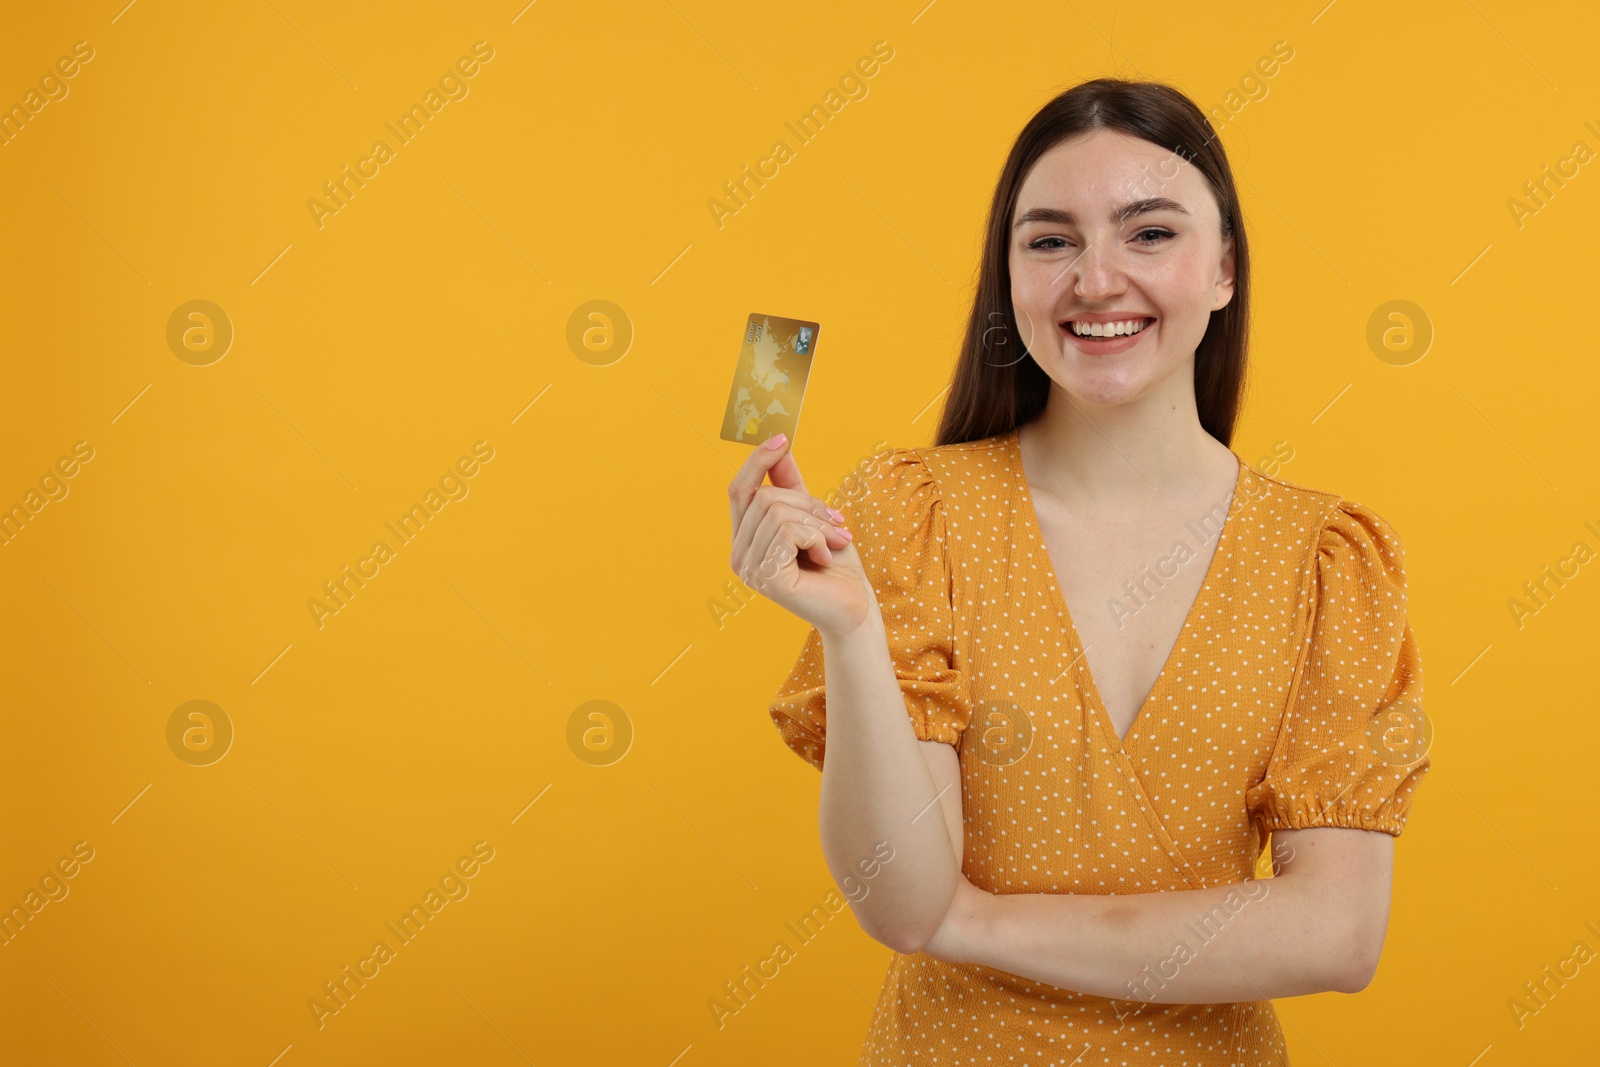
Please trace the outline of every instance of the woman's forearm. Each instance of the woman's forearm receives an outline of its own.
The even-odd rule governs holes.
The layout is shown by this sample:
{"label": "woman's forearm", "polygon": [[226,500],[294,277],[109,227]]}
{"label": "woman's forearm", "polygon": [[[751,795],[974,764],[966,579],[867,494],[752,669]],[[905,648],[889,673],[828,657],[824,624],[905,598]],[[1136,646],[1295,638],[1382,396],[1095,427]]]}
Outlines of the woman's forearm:
{"label": "woman's forearm", "polygon": [[959,923],[959,962],[976,963],[1061,988],[1119,1000],[1158,1003],[1223,1003],[1287,997],[1332,990],[1353,991],[1361,986],[1354,960],[1359,943],[1338,905],[1308,882],[1282,877],[1198,889],[1123,895],[1032,894],[988,894],[965,886],[954,902],[966,912]]}
{"label": "woman's forearm", "polygon": [[910,721],[889,653],[886,631],[876,610],[865,624],[848,635],[823,635],[826,706],[826,733],[819,806],[820,837],[825,859],[836,881],[843,883],[848,874],[860,881],[859,863],[882,857],[885,842],[894,859],[878,866],[865,895],[851,906],[863,930],[880,942],[904,952],[922,944],[939,925],[954,894],[959,871],[935,783]]}

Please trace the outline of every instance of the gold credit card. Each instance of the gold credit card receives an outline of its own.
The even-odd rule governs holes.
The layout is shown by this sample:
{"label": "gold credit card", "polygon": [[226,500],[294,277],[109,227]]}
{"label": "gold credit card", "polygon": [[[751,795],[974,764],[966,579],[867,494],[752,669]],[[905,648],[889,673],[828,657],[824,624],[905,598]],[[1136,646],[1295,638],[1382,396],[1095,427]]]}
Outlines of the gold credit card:
{"label": "gold credit card", "polygon": [[819,323],[751,312],[747,322],[720,437],[724,440],[758,445],[777,433],[784,433],[792,444],[819,331]]}

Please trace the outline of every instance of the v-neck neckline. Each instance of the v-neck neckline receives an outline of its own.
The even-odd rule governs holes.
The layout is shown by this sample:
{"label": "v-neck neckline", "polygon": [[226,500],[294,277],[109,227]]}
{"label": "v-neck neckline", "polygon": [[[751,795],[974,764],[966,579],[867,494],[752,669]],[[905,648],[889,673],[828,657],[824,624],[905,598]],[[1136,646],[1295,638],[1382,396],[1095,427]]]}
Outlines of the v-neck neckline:
{"label": "v-neck neckline", "polygon": [[1137,710],[1124,737],[1119,738],[1087,659],[1087,652],[1066,603],[1064,594],[1046,543],[1022,463],[1019,425],[1007,435],[1007,450],[1015,480],[1014,490],[1019,500],[1019,510],[1046,572],[1046,594],[1052,603],[1062,625],[1079,651],[1069,670],[1081,663],[1081,675],[1094,708],[1098,713],[1097,721],[1115,751],[1126,753],[1145,720],[1146,711],[1157,696],[1177,654],[1190,633],[1193,620],[1202,607],[1222,566],[1219,562],[1232,544],[1236,517],[1240,510],[1240,491],[1249,468],[1241,455],[1229,447],[1239,465],[1227,512],[1217,536],[1217,543],[1200,586],[1161,668],[1144,701]]}

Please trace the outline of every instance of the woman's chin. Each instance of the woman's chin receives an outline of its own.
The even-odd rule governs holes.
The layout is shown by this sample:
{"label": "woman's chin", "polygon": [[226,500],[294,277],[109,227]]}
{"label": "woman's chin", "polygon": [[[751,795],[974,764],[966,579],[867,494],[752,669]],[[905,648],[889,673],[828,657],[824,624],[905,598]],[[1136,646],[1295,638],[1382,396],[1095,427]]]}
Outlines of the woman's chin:
{"label": "woman's chin", "polygon": [[1104,367],[1080,368],[1066,374],[1053,376],[1054,383],[1076,404],[1101,408],[1118,406],[1136,400],[1146,392],[1148,383],[1144,377]]}
{"label": "woman's chin", "polygon": [[1188,388],[1186,375],[1192,375],[1192,362],[1182,361],[1168,367],[1146,357],[1118,364],[1115,356],[1095,357],[1069,351],[1056,353],[1046,371],[1057,389],[1065,393],[1074,403],[1101,408],[1115,407],[1143,399],[1158,391],[1165,392],[1181,387]]}

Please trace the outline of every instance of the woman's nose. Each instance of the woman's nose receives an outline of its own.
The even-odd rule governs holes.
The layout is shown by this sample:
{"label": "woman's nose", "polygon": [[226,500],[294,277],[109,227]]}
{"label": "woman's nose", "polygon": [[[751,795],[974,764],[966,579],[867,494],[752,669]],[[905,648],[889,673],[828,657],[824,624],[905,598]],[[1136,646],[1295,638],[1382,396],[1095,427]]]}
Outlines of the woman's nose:
{"label": "woman's nose", "polygon": [[1114,242],[1106,241],[1096,241],[1090,243],[1069,269],[1074,293],[1086,300],[1096,300],[1117,294],[1124,282],[1124,275]]}

